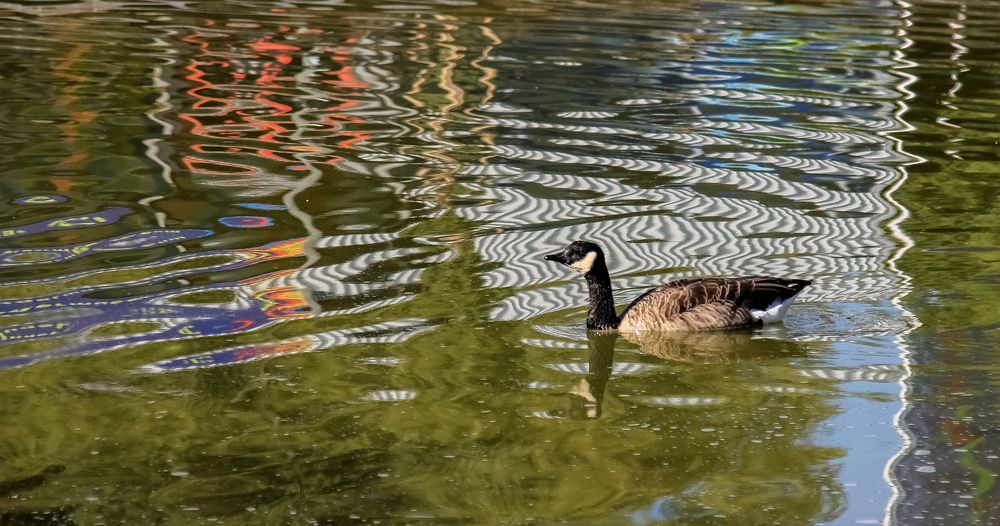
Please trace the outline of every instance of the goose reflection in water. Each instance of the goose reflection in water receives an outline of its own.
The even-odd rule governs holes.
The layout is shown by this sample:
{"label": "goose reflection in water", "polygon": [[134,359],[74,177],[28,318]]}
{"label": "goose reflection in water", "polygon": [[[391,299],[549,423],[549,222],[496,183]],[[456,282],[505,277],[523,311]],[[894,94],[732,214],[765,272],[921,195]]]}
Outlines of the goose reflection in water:
{"label": "goose reflection in water", "polygon": [[617,333],[609,331],[589,331],[588,336],[588,374],[574,385],[570,392],[569,417],[575,419],[591,419],[600,417],[602,412],[602,405],[605,389],[612,372],[614,348],[618,337]]}
{"label": "goose reflection in water", "polygon": [[[621,334],[616,331],[588,331],[588,367],[586,376],[578,381],[570,390],[568,416],[573,419],[595,419],[601,417],[603,400],[608,381],[614,372],[614,355],[617,342],[620,336],[639,347],[642,353],[675,362],[695,364],[717,364],[805,355],[805,348],[796,341],[774,338],[761,338],[748,331],[700,332],[677,332],[655,331],[638,334],[630,333]],[[687,406],[709,404],[717,399],[711,397],[663,396],[650,399],[659,405]]]}
{"label": "goose reflection in water", "polygon": [[804,354],[804,348],[796,341],[779,338],[785,331],[780,328],[768,328],[772,337],[762,337],[757,333],[747,330],[739,330],[704,332],[683,332],[649,331],[641,333],[627,333],[621,334],[625,339],[639,347],[643,353],[671,361],[704,364],[717,364],[741,361],[758,360]]}

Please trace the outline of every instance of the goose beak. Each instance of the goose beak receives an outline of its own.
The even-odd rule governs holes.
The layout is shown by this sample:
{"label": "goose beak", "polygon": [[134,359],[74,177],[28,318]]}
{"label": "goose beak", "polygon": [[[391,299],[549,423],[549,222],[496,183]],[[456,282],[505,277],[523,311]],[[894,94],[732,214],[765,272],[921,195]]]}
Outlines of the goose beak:
{"label": "goose beak", "polygon": [[545,255],[543,260],[549,261],[553,261],[564,265],[568,264],[562,253],[555,253],[553,254]]}

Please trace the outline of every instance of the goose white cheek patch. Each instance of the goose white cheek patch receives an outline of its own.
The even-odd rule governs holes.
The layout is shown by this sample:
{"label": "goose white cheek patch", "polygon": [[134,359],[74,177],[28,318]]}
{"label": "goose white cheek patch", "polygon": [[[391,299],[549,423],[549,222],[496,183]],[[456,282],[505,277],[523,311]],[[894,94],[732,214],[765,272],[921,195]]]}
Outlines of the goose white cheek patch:
{"label": "goose white cheek patch", "polygon": [[585,257],[580,260],[570,264],[569,266],[582,274],[585,274],[590,271],[597,256],[597,252],[588,252]]}

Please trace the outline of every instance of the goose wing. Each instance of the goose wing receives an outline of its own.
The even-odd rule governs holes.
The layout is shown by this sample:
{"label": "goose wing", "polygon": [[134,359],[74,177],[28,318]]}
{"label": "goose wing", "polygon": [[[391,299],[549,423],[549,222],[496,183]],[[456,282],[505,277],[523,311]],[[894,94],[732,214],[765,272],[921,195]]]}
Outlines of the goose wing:
{"label": "goose wing", "polygon": [[809,281],[760,276],[737,278],[702,278],[677,280],[648,290],[624,310],[620,318],[619,330],[627,332],[650,330],[695,330],[744,327],[753,325],[758,321],[753,311],[765,311],[783,303],[809,285]]}

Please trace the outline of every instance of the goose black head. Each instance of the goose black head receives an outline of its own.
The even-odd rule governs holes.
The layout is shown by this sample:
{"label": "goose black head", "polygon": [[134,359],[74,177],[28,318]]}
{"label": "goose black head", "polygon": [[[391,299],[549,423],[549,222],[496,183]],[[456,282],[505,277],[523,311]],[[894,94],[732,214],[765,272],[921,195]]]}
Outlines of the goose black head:
{"label": "goose black head", "polygon": [[546,261],[553,261],[567,266],[582,274],[586,274],[591,271],[597,261],[603,262],[604,255],[600,247],[594,243],[580,240],[572,243],[560,252],[543,256]]}

